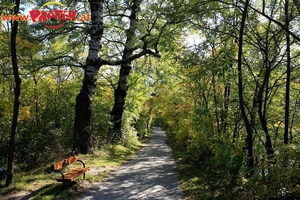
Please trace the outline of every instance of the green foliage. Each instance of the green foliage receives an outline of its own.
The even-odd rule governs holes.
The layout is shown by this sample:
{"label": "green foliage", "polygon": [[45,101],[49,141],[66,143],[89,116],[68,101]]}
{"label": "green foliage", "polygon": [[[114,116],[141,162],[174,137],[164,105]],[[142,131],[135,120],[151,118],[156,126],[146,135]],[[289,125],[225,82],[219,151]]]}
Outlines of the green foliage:
{"label": "green foliage", "polygon": [[[283,145],[281,140],[284,126],[284,106],[286,63],[286,33],[279,24],[262,17],[253,9],[249,10],[245,28],[243,60],[243,99],[247,117],[251,120],[255,161],[254,177],[247,177],[245,143],[246,133],[240,110],[237,74],[238,33],[243,1],[193,1],[166,1],[144,2],[138,15],[138,24],[130,46],[137,49],[134,53],[142,50],[143,40],[147,41],[148,47],[155,50],[157,43],[162,57],[158,59],[147,58],[133,61],[129,84],[122,129],[124,134],[120,145],[109,147],[112,156],[121,156],[128,153],[128,149],[139,144],[138,139],[146,138],[153,124],[164,127],[167,131],[172,145],[177,151],[185,189],[196,199],[249,199],[286,198],[292,195],[299,196],[299,130],[299,60],[298,40],[291,38],[292,57],[290,136],[290,145]],[[80,89],[84,64],[87,53],[87,38],[85,32],[89,26],[72,22],[63,29],[50,30],[38,25],[20,23],[17,41],[19,64],[23,82],[16,156],[16,173],[30,170],[37,165],[42,166],[71,151],[73,142],[73,126],[75,99]],[[9,40],[10,28],[5,25],[0,31],[0,82],[1,86],[0,105],[0,166],[5,166],[11,123],[13,95],[12,72],[9,53],[10,45]],[[105,147],[110,123],[110,112],[114,101],[113,94],[118,78],[118,67],[101,66],[97,88],[93,102],[93,145],[98,149]],[[122,14],[127,14],[127,5],[120,1],[106,4],[111,13],[105,12],[106,23],[101,54],[107,60],[116,60],[124,48],[127,25]],[[257,2],[250,3],[252,7],[269,15],[279,23],[283,23],[284,15],[284,1],[266,1],[265,9]],[[290,25],[295,31],[299,27],[298,16],[295,5],[290,4]],[[266,155],[266,136],[270,136],[275,151],[274,155]],[[0,13],[8,12],[13,5],[5,2],[0,5]],[[190,33],[198,36],[194,43],[188,41]],[[267,133],[263,128],[261,119],[265,119]],[[88,12],[87,5],[79,11]],[[42,5],[44,1],[36,2]]]}
{"label": "green foliage", "polygon": [[[205,170],[210,167],[216,183],[219,187],[225,186],[239,193],[234,195],[232,191],[217,191],[218,195],[212,193],[207,196],[201,196],[200,192],[204,192],[202,173],[188,174],[184,178],[188,186],[185,190],[191,190],[198,187],[200,191],[195,197],[192,193],[193,199],[210,199],[214,198],[227,199],[268,199],[272,198],[283,199],[298,195],[298,168],[296,164],[298,160],[292,146],[299,143],[299,139],[296,133],[298,121],[296,118],[298,106],[293,105],[293,117],[289,135],[293,145],[282,145],[281,143],[284,124],[284,103],[285,87],[284,89],[286,70],[284,60],[286,60],[285,32],[275,23],[267,20],[263,21],[257,13],[250,9],[247,20],[244,40],[242,85],[243,95],[239,97],[237,62],[238,39],[237,35],[241,18],[239,7],[240,1],[235,5],[228,2],[209,2],[201,4],[195,11],[195,16],[191,21],[194,27],[187,30],[198,35],[202,39],[194,44],[186,43],[176,49],[176,54],[172,54],[159,65],[172,66],[172,70],[159,68],[159,78],[164,80],[156,87],[157,94],[154,99],[155,125],[164,126],[170,137],[174,148],[180,151],[180,160],[183,165],[189,165],[190,169],[199,167]],[[253,143],[255,172],[253,177],[248,178],[247,160],[246,131],[240,109],[239,98],[243,99],[246,115],[250,121],[253,134]],[[271,17],[284,19],[281,1],[272,4],[268,1],[266,6],[271,6],[268,11]],[[291,78],[291,88],[290,103],[299,101],[298,91],[293,90],[299,86],[298,82]],[[267,139],[271,139],[271,144],[274,149],[274,155],[267,155]],[[295,69],[291,74],[296,80],[299,72]],[[292,59],[292,66],[298,65],[297,59]],[[260,5],[253,3],[253,8],[261,9]],[[296,46],[292,45],[294,54],[298,54]],[[197,9],[201,9],[206,12],[197,13]],[[207,183],[210,190],[213,184]],[[290,9],[291,16],[296,14]],[[233,195],[228,197],[225,193]]]}
{"label": "green foliage", "polygon": [[[81,192],[82,192],[82,188],[85,183],[82,184],[82,180],[78,178],[77,182],[66,183],[64,191],[62,187],[61,183],[56,182],[57,173],[50,173],[49,175],[47,168],[50,167],[52,162],[50,162],[39,167],[37,165],[34,170],[32,170],[25,172],[18,172],[15,177],[15,186],[10,188],[0,187],[0,191],[1,195],[12,194],[21,191],[27,191],[30,195],[34,195],[34,199],[47,199],[51,200],[62,199],[76,199]],[[83,160],[86,165],[95,171],[93,175],[90,174],[86,174],[86,181],[91,182],[97,182],[101,181],[110,174],[111,171],[114,170],[133,156],[139,148],[139,146],[132,146],[130,149],[120,145],[111,145],[99,151],[92,155],[78,155],[79,158]],[[58,161],[57,154],[54,160]],[[97,171],[100,167],[100,169],[97,173]],[[63,158],[67,157],[65,155]],[[37,190],[35,189],[40,188]]]}
{"label": "green foliage", "polygon": [[141,112],[139,118],[136,122],[134,126],[137,132],[137,135],[139,140],[143,140],[147,138],[150,132],[150,130],[152,126],[151,118],[151,114],[147,108],[144,108],[142,114]]}
{"label": "green foliage", "polygon": [[69,92],[75,87],[76,83],[65,82],[65,83],[58,85],[52,80],[49,78],[45,78],[36,83],[38,85],[34,85],[32,81],[24,81],[23,85],[28,89],[23,92],[23,98],[27,101],[23,101],[19,119],[20,123],[19,135],[17,139],[17,153],[18,167],[20,171],[32,169],[36,166],[41,166],[54,160],[57,156],[61,156],[70,153],[72,148],[72,120],[74,117],[73,110],[74,104],[73,102],[75,97],[73,93]]}
{"label": "green foliage", "polygon": [[[299,184],[300,176],[299,155],[299,147],[296,145],[290,144],[292,145],[278,145],[277,150],[276,159],[272,160],[266,160],[268,159],[261,160],[257,167],[258,168],[258,172],[255,178],[250,179],[245,182],[244,186],[245,191],[250,190],[255,197],[260,199],[264,198],[287,199],[292,198],[297,200],[300,196],[300,189]],[[263,186],[265,187],[258,187],[258,185]]]}
{"label": "green foliage", "polygon": [[132,119],[128,116],[126,116],[126,112],[125,110],[123,121],[123,136],[121,142],[121,144],[125,146],[126,147],[131,147],[133,144],[134,146],[138,144],[138,140],[137,133],[136,129],[132,126],[130,125],[134,123],[126,120],[130,120]]}
{"label": "green foliage", "polygon": [[131,150],[130,149],[125,147],[126,146],[118,145],[111,145],[108,149],[108,150],[110,154],[110,155],[115,156],[123,156],[131,153]]}

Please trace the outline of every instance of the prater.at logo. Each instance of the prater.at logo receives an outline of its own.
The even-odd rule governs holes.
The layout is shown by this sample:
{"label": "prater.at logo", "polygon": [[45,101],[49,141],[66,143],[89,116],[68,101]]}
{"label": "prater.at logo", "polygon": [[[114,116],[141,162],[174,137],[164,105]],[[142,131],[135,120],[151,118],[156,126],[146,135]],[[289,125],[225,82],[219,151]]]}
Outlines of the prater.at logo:
{"label": "prater.at logo", "polygon": [[[41,9],[34,9],[30,11],[29,10],[29,15],[2,15],[2,21],[10,21],[8,20],[17,21],[30,21],[30,19],[32,23],[40,23],[44,26],[51,29],[55,28],[59,28],[63,26],[67,21],[76,21],[74,20],[83,21],[90,21],[91,19],[90,14],[84,14],[79,17],[77,17],[77,12],[74,10],[67,10],[62,8],[67,7],[63,4],[58,2],[48,2],[41,6]],[[50,7],[59,7],[59,9],[50,9]]]}

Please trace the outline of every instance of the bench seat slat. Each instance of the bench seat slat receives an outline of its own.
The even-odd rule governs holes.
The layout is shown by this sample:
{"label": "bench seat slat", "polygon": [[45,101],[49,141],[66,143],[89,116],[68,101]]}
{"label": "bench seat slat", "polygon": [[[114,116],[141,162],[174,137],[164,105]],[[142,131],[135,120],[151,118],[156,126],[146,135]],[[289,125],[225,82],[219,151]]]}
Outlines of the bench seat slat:
{"label": "bench seat slat", "polygon": [[75,178],[80,175],[84,173],[90,169],[88,168],[77,168],[75,169],[71,170],[73,171],[68,172],[65,174],[64,175],[64,180],[61,176],[61,178],[57,178],[57,181],[60,182],[69,182],[74,181]]}
{"label": "bench seat slat", "polygon": [[53,170],[58,170],[77,161],[77,157],[76,156],[72,156],[66,159],[64,159],[53,164],[52,167]]}

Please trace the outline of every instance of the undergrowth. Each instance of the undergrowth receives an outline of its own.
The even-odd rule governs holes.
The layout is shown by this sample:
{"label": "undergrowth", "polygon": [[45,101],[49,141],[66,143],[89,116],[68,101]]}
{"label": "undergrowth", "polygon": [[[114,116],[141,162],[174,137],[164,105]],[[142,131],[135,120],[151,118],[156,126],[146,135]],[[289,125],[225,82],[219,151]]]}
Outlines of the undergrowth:
{"label": "undergrowth", "polygon": [[[75,199],[84,189],[84,185],[82,188],[80,185],[84,184],[82,177],[78,177],[75,182],[68,183],[65,185],[65,189],[62,189],[62,184],[55,181],[59,174],[57,173],[49,173],[48,167],[52,166],[50,162],[49,165],[38,168],[30,171],[24,172],[16,172],[14,179],[14,187],[9,187],[11,188],[4,187],[4,181],[1,182],[0,193],[0,200],[2,195],[11,194],[16,193],[20,191],[29,191],[28,198],[32,197],[37,200]],[[100,174],[96,175],[86,175],[86,180],[89,182],[98,182],[102,180],[109,174],[111,170],[118,167],[132,157],[139,148],[138,142],[135,146],[126,147],[119,145],[112,145],[108,147],[104,150],[98,151],[92,155],[78,155],[78,158],[84,161],[86,167],[95,168],[103,168],[108,170],[103,170]]]}
{"label": "undergrowth", "polygon": [[[281,159],[277,159],[275,164],[265,164],[261,161],[262,165],[256,165],[254,176],[247,176],[247,171],[244,166],[242,154],[238,156],[238,151],[232,151],[231,153],[228,145],[226,149],[223,145],[214,146],[213,151],[208,153],[207,149],[205,150],[203,155],[197,159],[191,157],[191,152],[187,153],[186,147],[176,144],[176,140],[170,135],[171,145],[176,159],[180,182],[185,194],[187,200],[204,200],[208,199],[233,200],[292,200],[300,200],[300,168],[298,162],[295,161],[299,160],[299,155],[292,152],[288,153],[289,158],[277,157]],[[287,161],[294,162],[293,169]]]}

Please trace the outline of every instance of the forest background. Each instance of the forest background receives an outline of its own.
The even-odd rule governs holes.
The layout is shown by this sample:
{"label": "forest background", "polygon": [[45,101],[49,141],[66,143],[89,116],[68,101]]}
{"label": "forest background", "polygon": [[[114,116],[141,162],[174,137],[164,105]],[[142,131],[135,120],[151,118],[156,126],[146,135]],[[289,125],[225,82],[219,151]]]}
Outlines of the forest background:
{"label": "forest background", "polygon": [[[132,145],[147,134],[153,123],[166,129],[180,162],[192,165],[195,170],[207,166],[221,174],[216,186],[238,186],[235,192],[251,194],[252,198],[290,198],[299,197],[299,158],[299,122],[300,91],[299,82],[299,28],[300,0],[250,1],[221,0],[217,1],[180,0],[162,1],[124,0],[116,1],[92,0],[87,1],[59,1],[70,10],[76,10],[78,15],[91,13],[91,21],[70,21],[58,29],[49,29],[41,23],[31,23],[27,21],[3,21],[0,36],[0,78],[1,84],[0,107],[0,166],[7,166],[8,176],[6,185],[12,185],[14,172],[30,170],[37,165],[44,166],[73,150],[83,154],[92,153],[110,144]],[[24,13],[30,7],[40,8],[47,1],[23,1],[1,1],[0,10],[1,15]],[[192,180],[198,181],[200,177],[194,176]]]}

